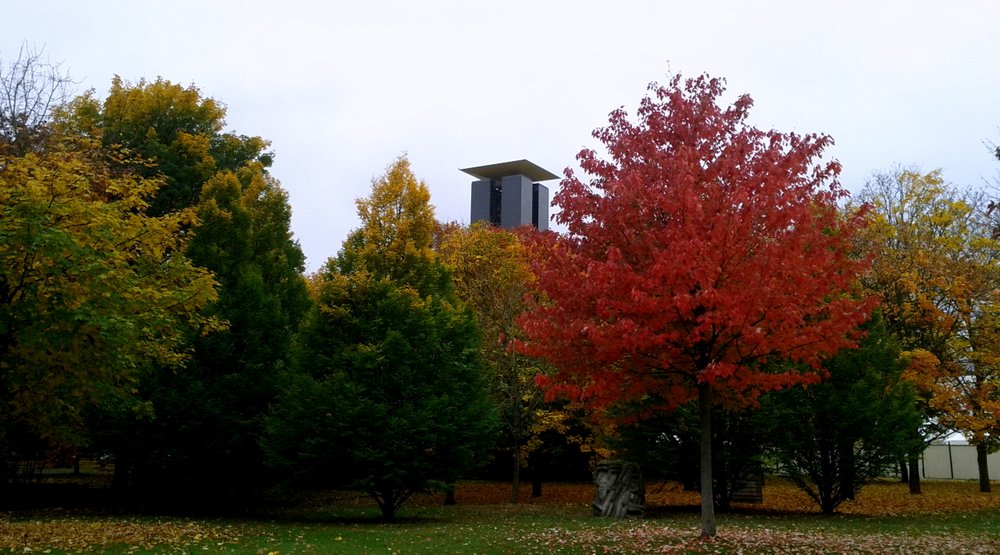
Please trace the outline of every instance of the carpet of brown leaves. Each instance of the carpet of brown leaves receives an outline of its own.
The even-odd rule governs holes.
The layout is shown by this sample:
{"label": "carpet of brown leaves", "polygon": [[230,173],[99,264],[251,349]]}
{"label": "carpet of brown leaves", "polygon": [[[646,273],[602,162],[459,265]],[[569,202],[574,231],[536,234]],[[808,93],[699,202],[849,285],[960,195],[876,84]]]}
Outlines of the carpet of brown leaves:
{"label": "carpet of brown leaves", "polygon": [[[969,481],[924,481],[921,495],[910,495],[906,485],[890,480],[876,482],[864,488],[855,500],[844,502],[838,509],[838,513],[852,515],[881,516],[931,515],[956,512],[1000,509],[1000,493],[986,494],[978,493],[978,483]],[[764,504],[734,504],[734,509],[739,512],[768,513],[795,513],[814,514],[819,512],[819,508],[807,495],[785,480],[770,477],[764,487]],[[557,484],[543,484],[543,497],[531,498],[530,486],[523,486],[519,493],[520,502],[526,504],[590,504],[594,491],[592,484]],[[685,491],[675,482],[647,484],[646,506],[655,509],[667,509],[699,506],[699,494],[695,491]],[[456,492],[456,498],[460,504],[479,505],[502,505],[510,502],[511,490],[509,485],[490,482],[459,483]],[[412,498],[411,505],[432,506],[441,504],[441,495],[423,495]]]}
{"label": "carpet of brown leaves", "polygon": [[[660,553],[1000,553],[997,537],[974,537],[966,533],[939,532],[917,533],[895,530],[859,534],[822,526],[797,530],[796,515],[809,519],[818,513],[815,503],[784,480],[772,479],[765,485],[763,505],[737,505],[736,515],[779,516],[792,515],[791,524],[761,525],[761,517],[749,523],[735,516],[720,526],[720,535],[714,542],[699,542],[696,516],[699,494],[683,490],[675,484],[649,484],[646,502],[652,517],[644,520],[607,521],[607,525],[535,530],[511,539],[526,552]],[[31,553],[101,551],[101,546],[130,545],[135,552],[170,545],[178,552],[202,551],[216,545],[221,552],[239,545],[243,537],[271,533],[252,524],[187,519],[63,514],[55,511],[30,515],[19,513],[0,513],[0,552]],[[839,513],[853,517],[918,517],[914,522],[933,522],[936,515],[1000,510],[1000,493],[980,494],[974,482],[925,482],[923,495],[909,495],[905,485],[887,481],[869,485],[856,500],[842,504]],[[545,484],[541,498],[532,498],[528,486],[520,493],[523,507],[550,505],[573,507],[585,515],[594,490],[592,484]],[[472,482],[459,484],[456,493],[460,511],[462,506],[489,506],[510,507],[510,486],[505,484]],[[408,506],[441,507],[441,494],[415,496]],[[345,505],[369,503],[362,496],[341,497]],[[678,514],[687,515],[681,519],[669,517]]]}
{"label": "carpet of brown leaves", "polygon": [[1000,543],[975,537],[964,537],[928,535],[914,536],[886,534],[850,535],[822,532],[728,526],[721,530],[717,538],[708,542],[700,540],[698,527],[683,528],[648,521],[633,521],[606,529],[571,530],[555,529],[520,538],[531,546],[531,552],[543,552],[579,548],[581,553],[605,553],[724,554],[754,554],[758,553],[811,555],[830,554],[966,554],[971,555],[1000,553]]}
{"label": "carpet of brown leaves", "polygon": [[[746,553],[813,554],[841,553],[1000,554],[1000,540],[971,534],[924,530],[915,534],[903,529],[889,533],[877,532],[860,534],[812,526],[805,530],[796,530],[794,525],[772,527],[742,524],[740,519],[733,519],[720,526],[720,535],[712,542],[701,542],[697,519],[662,521],[658,516],[681,511],[697,513],[699,493],[684,490],[675,482],[647,485],[647,507],[653,518],[614,522],[605,528],[572,529],[558,528],[523,535],[518,539],[528,552],[635,553]],[[945,515],[1000,510],[1000,494],[978,493],[978,483],[963,481],[924,481],[922,495],[910,495],[905,484],[887,480],[874,483],[863,489],[857,499],[842,504],[837,513],[851,517],[906,517],[918,527]],[[807,495],[785,480],[772,478],[765,484],[763,504],[734,504],[734,514],[761,516],[781,515],[816,519],[820,509]],[[530,504],[589,504],[594,491],[590,485],[546,484],[543,497],[532,499],[528,488],[521,492],[522,502]],[[509,501],[510,488],[501,488],[494,484],[467,483],[459,486],[455,493],[460,503],[492,505]],[[440,503],[440,498],[425,497],[417,503]]]}
{"label": "carpet of brown leaves", "polygon": [[117,544],[132,545],[136,551],[162,545],[170,545],[179,549],[211,542],[221,546],[234,543],[247,532],[232,526],[211,524],[180,519],[149,519],[114,517],[66,517],[20,520],[8,515],[0,515],[0,549],[19,550],[23,553],[39,552],[47,553],[54,549],[76,552],[99,550],[101,546]]}

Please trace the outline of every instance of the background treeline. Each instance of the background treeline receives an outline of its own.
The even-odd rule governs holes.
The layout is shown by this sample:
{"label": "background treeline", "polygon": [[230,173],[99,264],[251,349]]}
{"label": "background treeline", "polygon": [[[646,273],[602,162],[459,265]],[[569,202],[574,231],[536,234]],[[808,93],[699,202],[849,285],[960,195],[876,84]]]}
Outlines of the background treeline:
{"label": "background treeline", "polygon": [[[367,492],[391,518],[412,493],[475,476],[512,479],[511,501],[517,503],[523,471],[540,496],[543,479],[585,479],[593,457],[620,456],[641,462],[648,476],[679,480],[699,488],[697,402],[659,411],[672,402],[655,394],[593,414],[578,400],[545,397],[535,378],[552,372],[546,363],[520,354],[520,317],[538,297],[522,233],[436,222],[427,187],[413,174],[405,157],[391,162],[357,205],[360,225],[316,274],[305,276],[305,258],[291,232],[288,195],[268,169],[275,155],[264,138],[226,131],[224,106],[195,89],[164,80],[114,81],[106,94],[71,95],[69,77],[30,52],[0,70],[0,357],[0,489],[36,479],[39,468],[89,457],[110,463],[121,503],[175,504],[181,508],[241,500],[273,487],[351,487]],[[962,431],[981,451],[982,489],[989,490],[984,456],[998,447],[997,234],[992,202],[983,192],[965,192],[946,185],[939,173],[900,168],[874,177],[854,203],[842,207],[846,218],[867,202],[869,224],[859,236],[856,257],[872,256],[873,264],[857,287],[882,298],[860,345],[826,361],[829,378],[818,384],[768,393],[739,409],[713,408],[715,501],[723,510],[746,477],[765,468],[789,475],[828,512],[886,471],[908,471],[914,493],[920,490],[914,462],[925,445],[952,430]]]}

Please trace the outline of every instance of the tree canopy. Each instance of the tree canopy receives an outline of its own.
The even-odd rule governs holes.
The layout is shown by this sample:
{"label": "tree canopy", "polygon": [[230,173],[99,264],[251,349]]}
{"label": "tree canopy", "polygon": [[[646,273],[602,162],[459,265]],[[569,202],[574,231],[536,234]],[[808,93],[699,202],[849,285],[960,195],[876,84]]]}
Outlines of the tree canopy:
{"label": "tree canopy", "polygon": [[[745,122],[752,102],[745,94],[725,109],[716,103],[725,90],[722,81],[704,76],[683,81],[678,75],[666,86],[654,85],[640,104],[634,124],[623,108],[612,112],[609,126],[593,132],[609,152],[607,160],[587,148],[577,155],[581,168],[593,178],[585,183],[569,170],[554,201],[562,209],[555,218],[569,229],[567,236],[538,235],[530,247],[542,300],[520,320],[528,336],[522,351],[545,358],[558,369],[544,384],[554,393],[568,393],[599,407],[656,393],[666,410],[698,397],[701,402],[703,535],[716,534],[712,507],[710,406],[716,401],[735,406],[752,404],[761,392],[801,382],[817,381],[823,359],[853,342],[853,330],[863,322],[873,303],[850,293],[866,261],[853,256],[855,231],[864,223],[864,213],[842,216],[836,203],[846,194],[836,181],[841,166],[835,162],[816,163],[831,138],[756,130]],[[767,362],[791,359],[810,371],[775,371]]]}
{"label": "tree canopy", "polygon": [[0,457],[6,458],[13,435],[41,442],[42,447],[79,447],[84,416],[96,405],[136,407],[130,400],[142,369],[154,362],[174,367],[186,357],[183,341],[188,322],[198,328],[206,322],[200,311],[217,296],[213,274],[196,266],[182,253],[189,239],[178,231],[198,220],[192,209],[154,218],[144,212],[162,182],[113,172],[103,160],[106,153],[92,141],[71,136],[50,142],[45,151],[12,158],[0,155],[0,348],[0,398],[4,404],[0,421]]}
{"label": "tree canopy", "polygon": [[[866,287],[880,295],[888,329],[899,339],[911,364],[903,376],[917,387],[925,423],[919,433],[925,444],[954,430],[961,431],[980,452],[981,489],[989,491],[988,468],[985,463],[986,452],[1000,446],[1000,384],[1000,366],[996,365],[1000,351],[996,326],[1000,297],[996,285],[1000,279],[1000,246],[991,209],[982,192],[970,191],[962,192],[946,184],[939,170],[926,173],[900,168],[893,172],[875,175],[860,196],[873,207],[873,224],[863,234],[864,245],[874,253],[874,264],[863,280]],[[911,454],[911,479],[919,479],[914,471],[916,451]]]}
{"label": "tree canopy", "polygon": [[151,82],[144,80],[132,84],[116,76],[105,98],[101,102],[91,93],[77,100],[74,108],[77,124],[81,130],[99,129],[104,145],[123,149],[131,154],[129,169],[146,176],[164,175],[165,182],[148,209],[154,216],[197,204],[202,186],[218,171],[237,171],[249,162],[258,162],[265,167],[270,166],[274,155],[265,150],[270,144],[260,137],[250,137],[225,131],[225,107],[213,98],[203,96],[196,86],[184,87],[161,78]]}
{"label": "tree canopy", "polygon": [[[76,135],[94,137],[106,152],[128,151],[129,158],[105,157],[112,170],[156,179],[162,184],[143,209],[152,217],[184,213],[197,214],[181,231],[188,237],[184,254],[197,265],[211,271],[220,285],[218,299],[202,312],[225,325],[208,334],[189,328],[185,334],[185,348],[192,354],[183,373],[157,365],[145,372],[136,393],[151,407],[147,418],[101,419],[100,448],[116,450],[116,483],[159,488],[168,495],[186,495],[245,491],[243,483],[263,471],[263,454],[259,447],[265,412],[276,396],[281,373],[287,367],[293,334],[310,303],[303,278],[304,257],[291,232],[291,208],[279,182],[265,170],[272,159],[266,140],[225,131],[225,106],[191,86],[184,87],[161,78],[131,84],[116,76],[105,98],[99,101],[92,92],[78,98],[68,107],[65,127]],[[228,468],[221,479],[210,468]]]}

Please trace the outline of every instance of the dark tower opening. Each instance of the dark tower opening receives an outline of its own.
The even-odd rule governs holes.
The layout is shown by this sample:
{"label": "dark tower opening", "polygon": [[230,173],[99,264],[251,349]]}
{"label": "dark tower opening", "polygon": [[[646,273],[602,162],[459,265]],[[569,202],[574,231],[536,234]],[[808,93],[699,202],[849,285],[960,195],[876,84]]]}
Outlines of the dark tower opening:
{"label": "dark tower opening", "polygon": [[501,225],[502,217],[502,210],[501,197],[502,187],[499,181],[491,179],[490,182],[489,207],[489,221],[492,225],[499,226]]}
{"label": "dark tower opening", "polygon": [[[544,187],[538,183],[533,183],[532,194],[532,224],[535,228],[539,228],[539,216],[540,212],[539,208],[540,198],[540,188]],[[543,203],[548,199],[543,199]]]}

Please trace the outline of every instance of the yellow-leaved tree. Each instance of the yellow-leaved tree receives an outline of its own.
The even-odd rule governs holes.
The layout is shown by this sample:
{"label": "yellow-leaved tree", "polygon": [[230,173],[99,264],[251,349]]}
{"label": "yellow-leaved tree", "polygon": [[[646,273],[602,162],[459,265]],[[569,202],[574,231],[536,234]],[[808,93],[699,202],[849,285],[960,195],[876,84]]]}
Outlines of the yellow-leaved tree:
{"label": "yellow-leaved tree", "polygon": [[540,391],[533,381],[539,370],[536,363],[514,352],[511,342],[521,334],[514,320],[525,310],[524,299],[533,278],[527,263],[524,248],[513,233],[481,224],[476,224],[468,228],[452,228],[446,231],[438,249],[443,259],[453,269],[457,295],[474,311],[483,334],[482,353],[490,371],[491,393],[501,415],[505,434],[513,453],[511,504],[519,501],[519,479],[528,440],[542,401]]}
{"label": "yellow-leaved tree", "polygon": [[[523,339],[523,333],[516,322],[526,309],[525,296],[531,292],[534,276],[528,265],[526,251],[516,233],[477,222],[469,227],[443,226],[437,249],[442,258],[452,269],[458,295],[474,312],[483,335],[482,353],[489,370],[492,397],[502,417],[505,438],[512,453],[511,503],[519,503],[520,473],[529,461],[538,461],[545,443],[545,438],[551,431],[585,451],[596,449],[593,435],[584,420],[582,408],[572,403],[546,404],[534,378],[545,371],[542,361],[521,355],[514,350],[514,340]],[[540,469],[533,470],[533,495],[541,495]]]}
{"label": "yellow-leaved tree", "polygon": [[990,491],[986,454],[998,445],[1000,398],[998,393],[1000,342],[996,329],[1000,278],[1000,243],[995,236],[983,194],[976,192],[962,193],[945,183],[939,170],[926,173],[908,169],[898,169],[890,174],[876,174],[859,197],[873,206],[873,222],[862,234],[867,247],[875,254],[874,262],[863,283],[882,298],[882,309],[887,327],[900,341],[910,365],[903,376],[917,387],[925,420],[910,460],[909,476],[912,493],[920,493],[916,459],[922,446],[954,429],[963,433],[980,454],[980,490]]}
{"label": "yellow-leaved tree", "polygon": [[190,209],[158,217],[147,216],[146,209],[162,182],[108,169],[107,158],[120,156],[85,137],[56,135],[35,151],[19,156],[0,156],[0,473],[0,484],[15,477],[24,464],[44,459],[54,449],[79,447],[84,438],[82,427],[87,414],[100,405],[104,410],[137,411],[144,409],[133,394],[140,372],[151,363],[175,365],[183,360],[181,323],[212,326],[212,322],[199,321],[199,310],[216,298],[215,282],[210,272],[196,267],[182,254],[188,237],[181,230],[191,225],[196,217]]}

